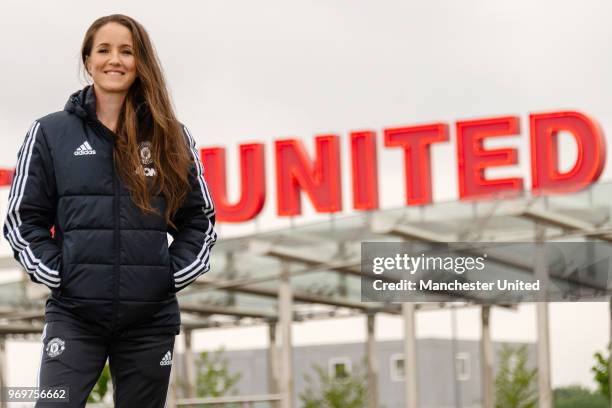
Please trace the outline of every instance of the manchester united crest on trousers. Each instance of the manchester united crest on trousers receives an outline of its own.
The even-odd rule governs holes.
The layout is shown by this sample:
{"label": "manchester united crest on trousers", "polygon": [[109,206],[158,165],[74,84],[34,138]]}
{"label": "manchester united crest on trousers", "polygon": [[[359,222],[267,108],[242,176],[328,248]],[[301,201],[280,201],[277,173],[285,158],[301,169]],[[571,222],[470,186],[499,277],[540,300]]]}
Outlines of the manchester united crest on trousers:
{"label": "manchester united crest on trousers", "polygon": [[65,341],[58,337],[56,337],[52,339],[47,343],[45,350],[48,356],[52,358],[56,357],[63,353],[65,349]]}

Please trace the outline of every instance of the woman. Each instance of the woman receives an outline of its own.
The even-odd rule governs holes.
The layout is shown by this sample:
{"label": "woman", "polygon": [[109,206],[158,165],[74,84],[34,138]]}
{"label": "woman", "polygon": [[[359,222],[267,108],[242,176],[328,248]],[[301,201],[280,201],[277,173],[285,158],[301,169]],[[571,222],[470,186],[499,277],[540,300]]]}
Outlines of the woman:
{"label": "woman", "polygon": [[[115,407],[163,407],[166,400],[175,334],[180,331],[180,317],[176,294],[209,269],[210,250],[216,241],[214,208],[203,177],[203,170],[192,136],[175,118],[155,51],[144,28],[132,18],[120,14],[97,19],[86,32],[81,51],[83,65],[93,84],[71,95],[64,109],[34,121],[21,148],[9,196],[9,206],[3,233],[32,281],[47,285],[52,291],[46,303],[42,359],[38,378],[40,391],[55,387],[68,388],[69,403],[57,402],[60,407],[83,407],[108,357],[113,382]],[[37,406],[53,406],[40,398]],[[167,232],[174,238],[168,247]]]}

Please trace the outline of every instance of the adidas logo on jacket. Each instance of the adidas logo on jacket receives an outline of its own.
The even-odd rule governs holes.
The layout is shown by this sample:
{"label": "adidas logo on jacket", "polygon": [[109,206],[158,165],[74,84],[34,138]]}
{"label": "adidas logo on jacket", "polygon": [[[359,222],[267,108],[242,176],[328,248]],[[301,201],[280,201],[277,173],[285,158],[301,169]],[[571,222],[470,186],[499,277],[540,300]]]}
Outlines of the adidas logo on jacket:
{"label": "adidas logo on jacket", "polygon": [[73,153],[75,156],[80,155],[92,155],[96,154],[96,152],[86,140],[85,142],[80,145]]}
{"label": "adidas logo on jacket", "polygon": [[[132,333],[178,333],[180,325],[179,310],[175,293],[185,288],[210,268],[210,251],[216,241],[214,207],[203,176],[204,172],[193,137],[184,126],[184,137],[194,158],[190,176],[191,190],[174,218],[177,230],[168,226],[163,217],[166,204],[163,196],[152,196],[151,204],[163,215],[144,215],[132,201],[125,186],[116,173],[113,163],[113,152],[116,135],[99,122],[95,114],[95,95],[90,85],[71,96],[63,111],[54,113],[35,121],[27,133],[17,158],[17,164],[9,195],[9,204],[4,227],[4,235],[12,247],[15,258],[24,266],[32,281],[47,285],[52,291],[45,308],[48,317],[67,315],[74,317],[101,333],[118,332],[128,335]],[[168,245],[167,232],[174,237],[172,244]],[[154,177],[157,173],[148,169],[148,175]],[[54,238],[49,232],[52,225],[55,229]]]}

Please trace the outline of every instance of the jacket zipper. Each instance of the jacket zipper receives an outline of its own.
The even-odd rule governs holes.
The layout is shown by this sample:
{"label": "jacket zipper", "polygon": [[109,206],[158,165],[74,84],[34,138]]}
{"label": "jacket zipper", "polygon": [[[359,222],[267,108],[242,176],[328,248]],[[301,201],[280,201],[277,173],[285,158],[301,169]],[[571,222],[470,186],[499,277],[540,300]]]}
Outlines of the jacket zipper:
{"label": "jacket zipper", "polygon": [[[118,303],[120,276],[120,266],[119,262],[120,258],[120,233],[119,229],[120,217],[120,194],[119,185],[116,174],[114,159],[114,153],[113,155],[113,175],[114,197],[114,218],[115,226],[114,224],[115,263],[114,267],[115,271],[113,284],[114,288],[113,299],[113,310],[112,331],[114,331],[117,325],[118,315]],[[113,145],[113,154],[114,152],[114,143]]]}
{"label": "jacket zipper", "polygon": [[120,213],[120,194],[119,183],[116,174],[114,159],[115,140],[112,136],[107,134],[108,132],[102,124],[97,119],[93,119],[90,123],[94,124],[94,128],[102,137],[111,136],[113,151],[111,152],[112,156],[113,191],[114,219],[114,246],[115,252],[113,269],[114,267],[113,286],[113,307],[111,327],[111,332],[114,332],[117,326],[118,314],[118,292],[120,280],[120,219],[119,221]]}

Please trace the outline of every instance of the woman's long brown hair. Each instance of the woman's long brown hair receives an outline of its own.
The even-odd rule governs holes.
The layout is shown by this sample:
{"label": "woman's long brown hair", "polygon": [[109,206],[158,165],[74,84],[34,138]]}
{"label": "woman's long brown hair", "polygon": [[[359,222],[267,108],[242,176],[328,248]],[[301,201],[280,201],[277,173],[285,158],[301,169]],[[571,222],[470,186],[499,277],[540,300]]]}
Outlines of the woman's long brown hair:
{"label": "woman's long brown hair", "polygon": [[[167,201],[164,216],[166,223],[175,228],[172,218],[184,200],[190,188],[188,178],[192,160],[181,126],[173,111],[162,70],[154,48],[144,27],[132,18],[118,13],[97,19],[87,30],[82,44],[81,55],[84,66],[92,50],[94,37],[98,29],[111,22],[118,23],[129,29],[132,35],[136,65],[136,79],[128,91],[118,120],[116,146],[114,150],[114,160],[116,170],[130,192],[133,201],[143,212],[159,214],[158,210],[151,205],[151,194],[162,194]],[[155,182],[150,186],[142,170],[138,148],[139,143],[145,140],[151,142],[151,155],[156,170]]]}

